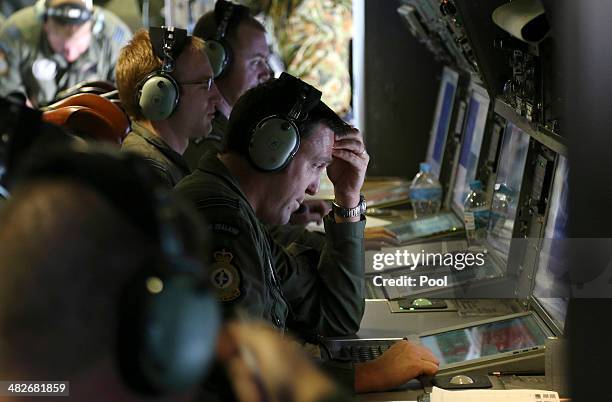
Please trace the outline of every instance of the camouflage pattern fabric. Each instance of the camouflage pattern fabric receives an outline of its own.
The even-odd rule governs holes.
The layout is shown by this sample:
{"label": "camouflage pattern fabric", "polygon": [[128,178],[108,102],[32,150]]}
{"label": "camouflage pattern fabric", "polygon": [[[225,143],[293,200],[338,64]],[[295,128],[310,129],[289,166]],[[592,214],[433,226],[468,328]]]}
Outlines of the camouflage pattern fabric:
{"label": "camouflage pattern fabric", "polygon": [[349,70],[349,48],[352,35],[352,2],[348,0],[239,0],[238,2],[251,8],[254,13],[263,12],[266,16],[265,25],[269,32],[273,32],[277,43],[273,45],[273,50],[280,54],[288,72],[318,88],[323,92],[323,101],[342,117],[350,110],[351,98],[351,86]]}
{"label": "camouflage pattern fabric", "polygon": [[43,106],[53,101],[59,92],[84,81],[108,80],[114,82],[115,64],[121,48],[131,37],[131,32],[125,23],[109,11],[95,7],[92,19],[92,39],[88,49],[79,59],[69,64],[63,57],[52,50],[43,31],[43,19],[33,5],[20,10],[7,19],[0,29],[0,96],[5,96],[13,92],[18,92],[27,96],[35,107]]}

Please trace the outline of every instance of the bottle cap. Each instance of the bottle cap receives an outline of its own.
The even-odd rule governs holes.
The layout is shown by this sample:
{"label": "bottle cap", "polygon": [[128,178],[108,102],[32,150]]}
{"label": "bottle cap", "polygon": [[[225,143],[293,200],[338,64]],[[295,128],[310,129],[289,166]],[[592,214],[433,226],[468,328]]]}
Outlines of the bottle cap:
{"label": "bottle cap", "polygon": [[423,162],[419,165],[421,173],[422,172],[429,173],[431,170],[431,166],[430,164],[426,162]]}
{"label": "bottle cap", "polygon": [[470,189],[473,190],[482,190],[482,184],[480,180],[474,180],[470,182]]}

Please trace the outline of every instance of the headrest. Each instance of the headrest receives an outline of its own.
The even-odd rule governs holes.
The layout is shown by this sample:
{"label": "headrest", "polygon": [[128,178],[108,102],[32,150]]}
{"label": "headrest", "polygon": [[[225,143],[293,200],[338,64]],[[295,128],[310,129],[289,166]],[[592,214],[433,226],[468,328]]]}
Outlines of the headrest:
{"label": "headrest", "polygon": [[55,98],[56,101],[60,100],[78,93],[86,93],[103,94],[112,91],[117,90],[114,84],[108,81],[83,81],[72,86],[58,93]]}
{"label": "headrest", "polygon": [[43,121],[58,125],[69,130],[78,136],[113,143],[120,146],[125,134],[116,130],[110,120],[101,113],[93,109],[82,106],[67,106],[61,108],[44,112],[42,116]]}
{"label": "headrest", "polygon": [[130,130],[130,123],[128,118],[121,108],[116,105],[110,100],[104,96],[88,93],[79,93],[61,100],[46,107],[45,111],[55,110],[71,106],[80,106],[92,109],[106,118],[111,125],[113,133],[111,141],[115,143],[118,138],[121,142]]}

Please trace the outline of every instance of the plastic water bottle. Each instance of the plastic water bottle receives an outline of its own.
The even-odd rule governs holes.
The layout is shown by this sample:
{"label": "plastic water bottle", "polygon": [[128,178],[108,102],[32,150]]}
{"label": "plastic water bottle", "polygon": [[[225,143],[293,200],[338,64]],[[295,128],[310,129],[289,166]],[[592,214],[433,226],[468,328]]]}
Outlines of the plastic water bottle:
{"label": "plastic water bottle", "polygon": [[420,170],[413,179],[409,191],[409,196],[411,200],[415,219],[431,215],[437,214],[440,209],[442,197],[442,188],[436,177],[431,174],[431,166],[427,163],[420,163]]}
{"label": "plastic water bottle", "polygon": [[482,183],[478,180],[475,180],[470,183],[470,188],[471,190],[466,197],[464,204],[464,220],[468,244],[469,245],[474,245],[479,238],[484,238],[487,229],[489,217],[489,209],[486,201],[486,197],[482,187]]}

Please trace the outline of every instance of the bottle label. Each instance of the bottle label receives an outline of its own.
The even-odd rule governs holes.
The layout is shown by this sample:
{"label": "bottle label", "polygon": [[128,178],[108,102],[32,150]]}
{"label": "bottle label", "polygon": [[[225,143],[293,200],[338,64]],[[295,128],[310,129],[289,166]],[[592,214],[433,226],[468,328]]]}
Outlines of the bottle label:
{"label": "bottle label", "polygon": [[442,197],[442,189],[438,187],[430,187],[428,188],[419,188],[409,189],[409,193],[411,200],[416,201],[421,201],[440,200]]}
{"label": "bottle label", "polygon": [[476,226],[475,225],[475,220],[474,213],[470,211],[466,211],[465,213],[464,211],[464,219],[465,229],[469,231],[470,230],[475,230]]}

